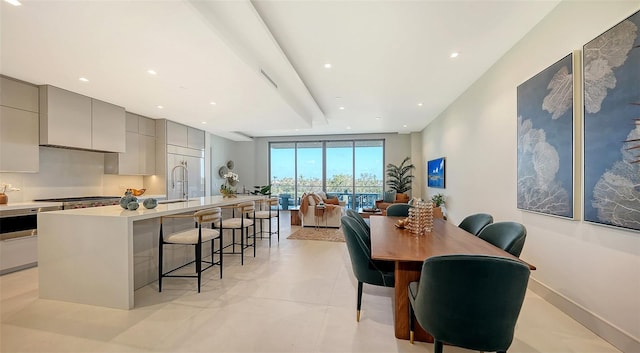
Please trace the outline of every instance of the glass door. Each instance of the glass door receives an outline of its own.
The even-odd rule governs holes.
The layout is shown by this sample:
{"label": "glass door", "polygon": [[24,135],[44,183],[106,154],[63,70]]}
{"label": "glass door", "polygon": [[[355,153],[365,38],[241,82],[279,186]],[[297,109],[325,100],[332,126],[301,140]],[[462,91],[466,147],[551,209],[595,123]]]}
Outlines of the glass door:
{"label": "glass door", "polygon": [[328,141],[326,144],[326,174],[325,178],[326,182],[326,193],[346,202],[347,207],[351,207],[353,199],[354,186],[353,172],[354,164],[353,141]]}

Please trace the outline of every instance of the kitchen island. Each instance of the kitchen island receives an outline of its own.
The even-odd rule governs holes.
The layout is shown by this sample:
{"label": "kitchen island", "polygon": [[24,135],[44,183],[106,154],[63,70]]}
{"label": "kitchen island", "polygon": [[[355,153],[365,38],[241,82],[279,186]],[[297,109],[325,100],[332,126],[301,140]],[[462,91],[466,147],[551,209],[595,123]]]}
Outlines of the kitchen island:
{"label": "kitchen island", "polygon": [[[161,216],[184,213],[192,213],[201,209],[233,205],[241,202],[262,200],[264,196],[240,196],[236,198],[224,198],[220,196],[211,196],[191,199],[185,202],[160,203],[155,209],[145,209],[142,205],[135,211],[125,210],[118,206],[109,206],[48,212],[38,214],[38,248],[39,290],[40,298],[130,310],[134,307],[134,290],[157,280],[157,253],[160,220]],[[176,264],[192,256],[192,250],[186,247],[166,258]],[[185,227],[185,222],[169,226],[173,227]],[[186,222],[192,227],[193,221]]]}

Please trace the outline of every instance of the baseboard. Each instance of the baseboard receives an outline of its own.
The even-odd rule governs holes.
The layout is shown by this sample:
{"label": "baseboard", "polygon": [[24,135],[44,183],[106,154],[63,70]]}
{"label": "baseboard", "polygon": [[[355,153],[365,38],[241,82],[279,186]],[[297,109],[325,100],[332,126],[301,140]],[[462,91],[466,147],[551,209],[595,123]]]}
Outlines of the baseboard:
{"label": "baseboard", "polygon": [[640,352],[640,341],[630,335],[624,331],[605,320],[601,317],[591,312],[582,306],[534,279],[530,278],[528,288],[538,295],[581,324],[623,352],[627,353]]}

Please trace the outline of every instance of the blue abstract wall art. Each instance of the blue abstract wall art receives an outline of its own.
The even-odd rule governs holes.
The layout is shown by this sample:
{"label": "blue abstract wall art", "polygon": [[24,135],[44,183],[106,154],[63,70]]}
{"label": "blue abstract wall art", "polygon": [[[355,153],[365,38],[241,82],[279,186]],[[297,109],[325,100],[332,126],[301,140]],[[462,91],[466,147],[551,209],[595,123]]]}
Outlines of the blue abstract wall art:
{"label": "blue abstract wall art", "polygon": [[428,187],[441,188],[445,188],[445,158],[444,157],[432,160],[427,162],[427,173]]}
{"label": "blue abstract wall art", "polygon": [[640,38],[640,11],[632,15],[588,43],[583,47],[584,97],[584,219],[587,221],[635,230],[640,230]]}
{"label": "blue abstract wall art", "polygon": [[517,138],[517,208],[525,210],[570,218],[574,218],[574,185],[573,92],[573,54],[570,54],[517,87]]}

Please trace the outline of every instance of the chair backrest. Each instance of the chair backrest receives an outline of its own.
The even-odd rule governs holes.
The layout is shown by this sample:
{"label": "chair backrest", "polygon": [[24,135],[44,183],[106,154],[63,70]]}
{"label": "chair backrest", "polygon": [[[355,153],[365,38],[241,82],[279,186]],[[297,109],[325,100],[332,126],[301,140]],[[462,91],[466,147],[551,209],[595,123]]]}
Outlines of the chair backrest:
{"label": "chair backrest", "polygon": [[[384,281],[384,277],[371,260],[371,256],[370,247],[362,241],[362,235],[357,233],[363,231],[357,220],[344,215],[341,219],[342,228],[346,243],[349,253],[353,271],[355,276],[358,281],[366,283],[371,283],[375,284]],[[381,285],[392,286],[394,283],[380,283]]]}
{"label": "chair backrest", "polygon": [[493,223],[493,218],[491,215],[484,213],[480,213],[476,214],[470,215],[465,218],[461,222],[458,227],[463,229],[472,234],[477,236],[483,228],[489,224]]}
{"label": "chair backrest", "polygon": [[248,202],[243,202],[236,205],[235,208],[239,210],[240,216],[241,217],[245,216],[246,215],[250,217],[251,218],[253,218],[255,211],[255,203],[252,201],[246,201]]}
{"label": "chair backrest", "polygon": [[407,217],[409,213],[409,209],[414,206],[404,203],[395,203],[390,205],[389,205],[386,210],[386,215],[389,216],[396,216]]}
{"label": "chair backrest", "polygon": [[368,232],[370,232],[370,226],[366,223],[364,219],[359,213],[352,209],[346,209],[345,212],[346,215],[358,221],[367,231]]}
{"label": "chair backrest", "polygon": [[222,216],[221,212],[221,208],[217,207],[215,208],[211,208],[198,211],[194,213],[194,217],[195,221],[199,224],[213,223],[217,223],[221,220]]}
{"label": "chair backrest", "polygon": [[428,258],[423,264],[417,295],[413,307],[416,318],[422,327],[433,335],[436,340],[469,349],[490,352],[507,351],[513,340],[515,326],[524,298],[530,273],[528,266],[516,260],[497,257],[477,255],[447,255]]}
{"label": "chair backrest", "polygon": [[498,222],[487,225],[478,235],[478,237],[510,253],[515,256],[519,257],[522,251],[525,241],[527,232],[525,227],[521,224],[516,222]]}

